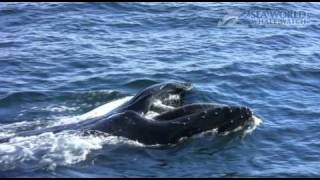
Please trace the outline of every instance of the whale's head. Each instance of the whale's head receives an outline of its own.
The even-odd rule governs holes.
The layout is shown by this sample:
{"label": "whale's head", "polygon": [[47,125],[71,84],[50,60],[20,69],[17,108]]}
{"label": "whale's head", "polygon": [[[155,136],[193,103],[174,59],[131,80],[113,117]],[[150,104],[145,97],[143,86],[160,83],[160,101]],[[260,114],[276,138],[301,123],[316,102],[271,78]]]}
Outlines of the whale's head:
{"label": "whale's head", "polygon": [[203,125],[203,126],[207,126],[216,129],[218,132],[218,134],[228,134],[228,133],[236,131],[245,129],[251,125],[254,121],[252,112],[249,108],[240,106],[219,106],[217,107],[211,108],[207,110],[202,112],[202,114],[200,114],[203,119],[208,119]]}
{"label": "whale's head", "polygon": [[220,110],[220,116],[216,117],[221,120],[219,124],[217,129],[219,134],[220,133],[225,134],[231,132],[242,130],[248,127],[254,122],[253,115],[252,111],[247,107],[237,106],[225,106],[227,107],[222,107]]}

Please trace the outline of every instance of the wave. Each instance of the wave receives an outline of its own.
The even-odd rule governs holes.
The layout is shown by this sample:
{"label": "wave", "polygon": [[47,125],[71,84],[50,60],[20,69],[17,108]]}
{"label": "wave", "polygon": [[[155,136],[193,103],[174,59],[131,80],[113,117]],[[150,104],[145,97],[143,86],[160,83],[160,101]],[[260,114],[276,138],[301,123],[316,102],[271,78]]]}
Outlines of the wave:
{"label": "wave", "polygon": [[2,96],[0,100],[0,105],[5,105],[15,103],[19,103],[31,101],[35,101],[48,100],[48,96],[45,93],[32,91],[26,91],[22,92],[17,92],[7,93],[7,94]]}
{"label": "wave", "polygon": [[57,134],[49,133],[44,133],[37,136],[19,137],[14,138],[8,143],[4,143],[0,144],[0,163],[2,167],[1,171],[5,171],[11,169],[21,168],[34,169],[45,169],[52,170],[59,166],[74,164],[85,160],[91,151],[102,149],[104,145],[124,144],[138,146],[144,146],[141,144],[124,138],[113,136],[109,136],[106,134],[102,136],[93,135],[83,136],[71,131],[65,131]]}

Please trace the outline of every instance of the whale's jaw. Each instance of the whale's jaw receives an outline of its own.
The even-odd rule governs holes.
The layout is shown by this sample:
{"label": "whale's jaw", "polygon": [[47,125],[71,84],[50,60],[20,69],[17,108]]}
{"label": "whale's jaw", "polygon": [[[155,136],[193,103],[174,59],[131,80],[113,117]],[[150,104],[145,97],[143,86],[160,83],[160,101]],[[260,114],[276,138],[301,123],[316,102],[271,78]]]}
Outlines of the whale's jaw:
{"label": "whale's jaw", "polygon": [[[254,124],[254,117],[252,112],[249,108],[238,106],[225,106],[227,107],[217,108],[217,110],[213,113],[216,114],[221,113],[221,115],[216,117],[215,122],[216,120],[216,127],[218,134],[228,134],[231,132],[233,132],[245,129]],[[212,117],[215,118],[215,116]]]}

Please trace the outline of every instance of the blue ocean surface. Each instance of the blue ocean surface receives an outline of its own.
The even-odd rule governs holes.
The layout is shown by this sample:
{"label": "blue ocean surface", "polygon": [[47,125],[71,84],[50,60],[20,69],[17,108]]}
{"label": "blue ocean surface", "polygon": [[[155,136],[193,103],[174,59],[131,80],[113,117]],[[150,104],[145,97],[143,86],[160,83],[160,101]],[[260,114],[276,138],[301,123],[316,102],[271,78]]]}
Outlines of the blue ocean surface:
{"label": "blue ocean surface", "polygon": [[[0,144],[0,177],[320,177],[320,3],[314,3],[0,3],[0,137],[4,138],[19,132],[72,123],[73,117],[83,114],[106,103],[135,94],[140,90],[152,84],[174,80],[192,82],[194,87],[191,98],[198,102],[208,102],[247,106],[263,121],[254,131],[244,136],[235,135],[217,136],[209,134],[190,138],[176,145],[164,146],[147,146],[138,142],[118,137],[81,136],[67,132],[56,134],[45,133],[37,136],[16,138],[9,142]],[[274,26],[267,23],[273,19],[288,20],[298,21],[284,25],[286,21]],[[272,11],[284,13],[276,15]]]}

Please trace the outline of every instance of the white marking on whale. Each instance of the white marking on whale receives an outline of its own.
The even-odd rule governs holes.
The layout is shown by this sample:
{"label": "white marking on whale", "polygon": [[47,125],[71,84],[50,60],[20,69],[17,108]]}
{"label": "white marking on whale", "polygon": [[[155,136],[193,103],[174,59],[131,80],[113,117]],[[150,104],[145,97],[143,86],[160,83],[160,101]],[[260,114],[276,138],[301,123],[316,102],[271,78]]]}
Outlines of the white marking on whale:
{"label": "white marking on whale", "polygon": [[100,117],[105,115],[113,110],[117,108],[123,104],[129,101],[133,96],[129,96],[122,98],[109,102],[94,109],[82,115],[76,117],[83,120],[87,120],[88,119]]}

